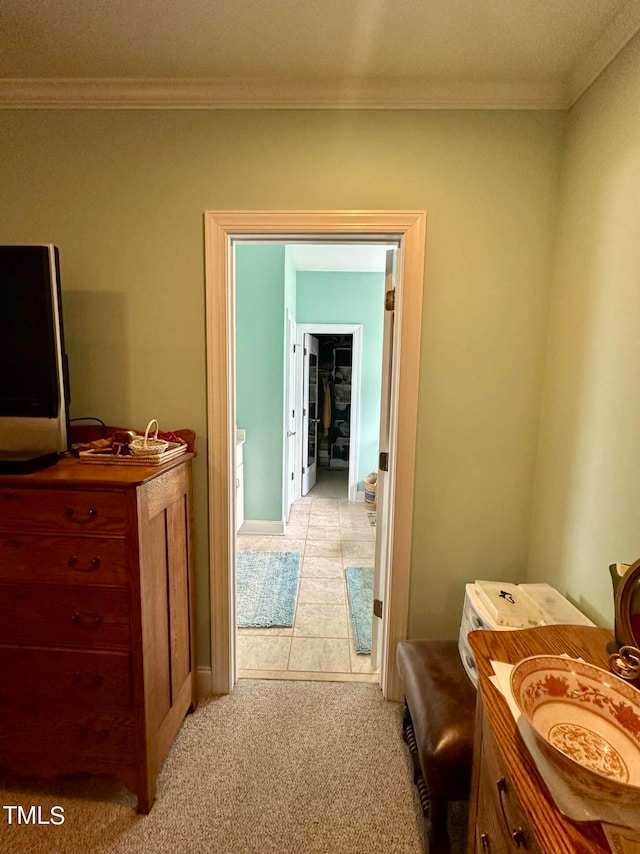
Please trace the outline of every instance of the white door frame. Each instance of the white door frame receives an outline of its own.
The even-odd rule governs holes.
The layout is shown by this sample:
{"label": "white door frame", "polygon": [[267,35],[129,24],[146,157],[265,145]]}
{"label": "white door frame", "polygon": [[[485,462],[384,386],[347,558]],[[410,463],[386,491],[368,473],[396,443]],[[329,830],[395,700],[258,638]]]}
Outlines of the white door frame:
{"label": "white door frame", "polygon": [[314,243],[318,238],[348,239],[360,243],[399,239],[398,273],[396,291],[396,321],[398,334],[394,343],[394,377],[392,385],[392,410],[396,425],[394,446],[390,448],[393,478],[389,479],[390,499],[395,507],[395,524],[383,608],[385,613],[380,685],[386,699],[401,700],[402,689],[395,659],[397,643],[407,637],[413,512],[414,471],[416,443],[426,220],[425,211],[206,211],[205,216],[205,274],[206,296],[208,484],[212,694],[230,693],[236,681],[235,642],[235,505],[233,492],[235,467],[234,282],[233,243],[240,238],[270,238],[279,242],[305,238]]}
{"label": "white door frame", "polygon": [[[352,375],[350,421],[350,441],[355,437],[359,441],[359,422],[362,346],[362,324],[328,323],[308,323],[297,323],[297,334],[296,345],[300,344],[300,349],[296,348],[296,353],[302,353],[302,344],[304,332],[314,335],[332,334],[339,335],[352,335]],[[356,501],[357,493],[359,456],[358,443],[355,444],[355,454],[350,442],[350,448],[348,472],[348,500]],[[303,450],[301,441],[296,452],[298,460],[302,459]],[[302,387],[298,390],[300,397],[298,404],[301,412]],[[296,497],[301,498],[301,491]]]}
{"label": "white door frame", "polygon": [[283,458],[284,462],[284,509],[283,520],[286,526],[288,520],[292,503],[299,495],[299,467],[297,463],[298,455],[300,416],[301,410],[298,405],[298,362],[296,348],[297,335],[296,330],[296,324],[287,309],[286,320],[286,355],[284,401],[284,415],[285,437]]}
{"label": "white door frame", "polygon": [[[395,311],[386,310],[386,294],[396,288],[397,249],[387,249],[385,255],[385,307],[383,323],[383,334],[380,405],[378,427],[378,449],[380,454],[388,452],[394,440],[392,433],[393,423],[391,416],[393,367],[392,363],[395,320]],[[388,545],[393,534],[394,522],[393,505],[389,500],[388,482],[393,468],[393,459],[389,458],[390,465],[385,468],[379,467],[376,488],[376,533],[374,561],[373,597],[384,602],[385,596],[385,582],[387,567],[390,558]],[[374,668],[380,667],[385,627],[383,609],[382,615],[371,614],[372,626],[371,663]]]}

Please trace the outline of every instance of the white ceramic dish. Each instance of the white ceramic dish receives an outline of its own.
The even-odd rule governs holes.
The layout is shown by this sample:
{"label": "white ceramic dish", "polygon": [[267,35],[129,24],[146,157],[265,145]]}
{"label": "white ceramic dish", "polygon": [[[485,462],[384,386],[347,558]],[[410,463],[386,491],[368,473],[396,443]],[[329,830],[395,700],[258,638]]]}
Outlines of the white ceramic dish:
{"label": "white ceramic dish", "polygon": [[536,656],[525,659],[514,666],[511,675],[511,689],[515,701],[534,733],[541,751],[563,776],[572,790],[580,796],[640,807],[640,691],[607,671],[580,661],[560,656]]}

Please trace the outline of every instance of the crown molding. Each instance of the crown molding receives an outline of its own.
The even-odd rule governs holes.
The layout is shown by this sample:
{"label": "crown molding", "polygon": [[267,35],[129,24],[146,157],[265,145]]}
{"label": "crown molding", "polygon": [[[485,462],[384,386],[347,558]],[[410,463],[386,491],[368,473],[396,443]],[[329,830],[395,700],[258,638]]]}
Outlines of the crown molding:
{"label": "crown molding", "polygon": [[571,107],[640,29],[640,0],[629,0],[626,4],[621,8],[591,47],[576,65],[569,76],[566,85],[566,93],[567,107]]}
{"label": "crown molding", "polygon": [[350,79],[310,80],[291,78],[280,80],[248,79],[142,79],[96,78],[90,79],[0,78],[0,109],[351,109],[406,110],[455,109],[485,110],[489,109],[560,110],[569,109],[640,29],[640,0],[628,0],[574,68],[564,83],[549,81],[495,81],[444,79],[411,79],[389,78],[361,80]]}
{"label": "crown molding", "polygon": [[560,88],[552,84],[526,81],[504,82],[381,79],[376,81],[313,81],[295,80],[275,81],[253,80],[111,79],[8,79],[0,79],[0,108],[9,109],[380,109],[384,110],[469,109],[546,109],[557,110],[566,108],[566,96]]}

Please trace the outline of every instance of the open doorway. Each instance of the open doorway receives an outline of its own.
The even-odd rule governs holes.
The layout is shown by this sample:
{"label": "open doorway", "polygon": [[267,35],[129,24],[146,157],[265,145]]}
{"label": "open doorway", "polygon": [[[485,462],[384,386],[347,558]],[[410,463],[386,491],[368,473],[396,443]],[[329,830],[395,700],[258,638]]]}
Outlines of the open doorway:
{"label": "open doorway", "polygon": [[[327,497],[350,499],[349,488],[350,474],[357,469],[354,449],[358,444],[357,424],[352,415],[358,396],[356,377],[354,377],[353,334],[332,334],[319,331],[311,325],[307,334],[318,351],[315,383],[310,369],[307,373],[305,386],[308,408],[303,406],[303,473],[302,496],[322,494]],[[307,410],[316,414],[316,418],[304,416]]]}
{"label": "open doorway", "polygon": [[235,641],[235,520],[236,416],[232,382],[234,369],[233,282],[234,246],[237,240],[249,238],[327,240],[353,242],[399,241],[396,305],[396,333],[393,340],[393,371],[391,377],[388,490],[394,511],[393,532],[386,549],[390,570],[386,577],[382,608],[386,615],[386,629],[381,648],[380,684],[385,698],[400,699],[402,691],[394,655],[397,642],[407,636],[416,438],[417,397],[419,371],[416,356],[420,348],[426,216],[423,211],[210,211],[205,213],[208,425],[208,486],[211,616],[211,668],[201,665],[198,676],[212,694],[230,692],[236,680]]}
{"label": "open doorway", "polygon": [[[353,501],[362,500],[362,476],[360,464],[375,466],[378,452],[377,448],[383,328],[380,322],[383,294],[379,287],[382,283],[382,272],[378,270],[368,283],[370,290],[366,291],[359,323],[301,323],[297,324],[295,352],[291,354],[295,375],[301,377],[292,405],[301,415],[301,429],[295,433],[293,464],[285,476],[295,485],[292,500],[304,497],[315,486],[318,476],[326,483],[332,480],[345,486],[343,497]],[[363,386],[363,337],[366,328],[367,343],[365,381]],[[365,425],[361,421],[360,414],[363,404],[366,415]]]}
{"label": "open doorway", "polygon": [[[236,518],[245,518],[237,537],[236,643],[238,678],[318,679],[340,681],[378,681],[377,668],[371,666],[375,518],[364,504],[364,477],[377,467],[384,322],[385,245],[304,245],[312,253],[314,270],[306,269],[310,252],[296,252],[296,264],[288,264],[290,245],[243,240],[235,250],[236,342],[236,418],[241,431],[244,504]],[[280,382],[285,411],[281,413],[276,384]],[[276,336],[289,341],[283,354]],[[277,479],[278,458],[283,466],[282,480]],[[367,415],[361,427],[360,409]],[[366,368],[363,372],[363,340]],[[297,584],[289,579],[297,572]]]}

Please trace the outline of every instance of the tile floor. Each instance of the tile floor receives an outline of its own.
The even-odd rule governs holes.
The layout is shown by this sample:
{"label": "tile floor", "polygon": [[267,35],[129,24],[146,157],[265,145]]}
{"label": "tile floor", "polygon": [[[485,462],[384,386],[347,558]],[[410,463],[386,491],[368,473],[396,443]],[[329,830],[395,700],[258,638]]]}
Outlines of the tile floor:
{"label": "tile floor", "polygon": [[371,526],[364,504],[347,501],[346,472],[320,470],[317,484],[306,497],[294,503],[285,536],[263,537],[238,534],[237,549],[249,551],[300,551],[302,558],[300,583],[293,628],[241,628],[237,630],[238,678],[254,678],[378,682],[378,672],[372,668],[370,655],[356,655],[348,609],[344,568],[349,565],[374,566],[375,528]]}

